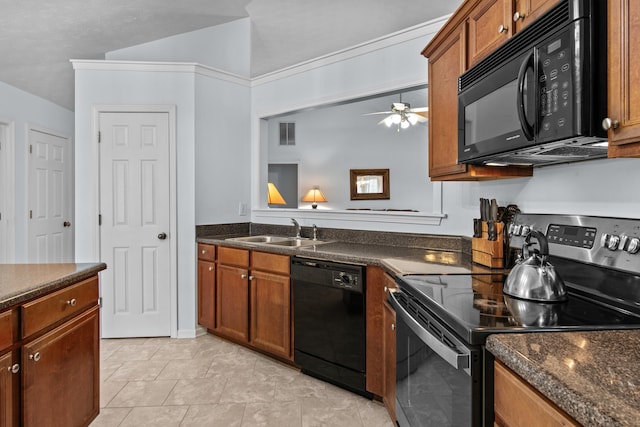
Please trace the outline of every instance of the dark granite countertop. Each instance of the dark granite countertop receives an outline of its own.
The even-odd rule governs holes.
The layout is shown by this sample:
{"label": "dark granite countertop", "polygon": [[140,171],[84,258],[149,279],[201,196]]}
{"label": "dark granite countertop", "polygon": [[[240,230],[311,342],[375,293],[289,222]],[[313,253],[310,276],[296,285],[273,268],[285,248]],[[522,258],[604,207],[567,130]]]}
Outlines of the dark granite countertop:
{"label": "dark granite countertop", "polygon": [[92,276],[107,268],[105,263],[62,263],[60,264],[0,264],[0,310],[22,303],[47,293],[63,288]]}
{"label": "dark granite countertop", "polygon": [[519,375],[568,414],[585,426],[637,426],[640,422],[640,373],[637,368],[640,364],[640,329],[619,331],[559,332],[491,335],[487,341],[487,349],[499,360]]}
{"label": "dark granite countertop", "polygon": [[237,235],[198,236],[197,242],[241,248],[341,262],[375,265],[382,267],[395,275],[418,274],[468,274],[472,272],[479,273],[491,273],[492,271],[479,266],[473,265],[470,255],[461,252],[444,250],[374,244],[356,243],[335,240],[303,247],[287,247],[230,240],[227,238],[242,237]]}

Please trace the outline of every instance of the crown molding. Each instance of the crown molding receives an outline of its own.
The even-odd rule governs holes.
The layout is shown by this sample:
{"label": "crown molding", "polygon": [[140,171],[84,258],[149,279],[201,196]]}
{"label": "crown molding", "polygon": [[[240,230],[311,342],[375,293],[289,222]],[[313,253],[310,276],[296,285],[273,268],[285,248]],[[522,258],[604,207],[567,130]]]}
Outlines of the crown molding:
{"label": "crown molding", "polygon": [[74,70],[93,70],[155,72],[192,73],[214,78],[249,87],[251,86],[251,79],[201,64],[197,63],[173,62],[137,61],[115,60],[83,60],[73,59],[69,61],[72,63]]}

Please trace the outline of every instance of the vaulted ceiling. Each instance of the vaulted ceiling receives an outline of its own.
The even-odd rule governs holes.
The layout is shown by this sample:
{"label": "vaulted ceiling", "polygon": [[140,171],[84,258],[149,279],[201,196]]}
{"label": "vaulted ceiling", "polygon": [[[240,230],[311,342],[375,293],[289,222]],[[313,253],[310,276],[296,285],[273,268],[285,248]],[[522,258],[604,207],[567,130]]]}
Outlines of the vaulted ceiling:
{"label": "vaulted ceiling", "polygon": [[103,59],[107,52],[182,33],[217,25],[247,17],[251,20],[251,40],[252,44],[251,77],[257,76],[371,40],[430,20],[451,13],[462,0],[405,0],[393,2],[386,0],[144,0],[58,0],[45,2],[40,0],[2,0],[0,4],[0,80],[6,83],[72,110],[74,101],[73,90],[74,86],[73,69],[68,59]]}

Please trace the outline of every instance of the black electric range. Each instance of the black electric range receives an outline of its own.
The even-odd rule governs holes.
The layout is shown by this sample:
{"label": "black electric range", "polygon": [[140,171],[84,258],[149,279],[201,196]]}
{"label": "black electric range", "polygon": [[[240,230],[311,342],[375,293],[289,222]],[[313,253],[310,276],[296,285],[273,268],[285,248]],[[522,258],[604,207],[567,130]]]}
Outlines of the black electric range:
{"label": "black electric range", "polygon": [[493,425],[493,359],[484,349],[485,337],[494,333],[619,329],[640,329],[640,220],[581,216],[518,214],[508,228],[511,249],[520,249],[531,229],[544,233],[549,243],[549,261],[564,280],[569,298],[564,302],[542,303],[509,297],[501,292],[507,275],[499,273],[485,274],[408,275],[397,278],[398,290],[390,294],[389,301],[396,312],[396,389],[396,409],[399,426],[472,426]]}

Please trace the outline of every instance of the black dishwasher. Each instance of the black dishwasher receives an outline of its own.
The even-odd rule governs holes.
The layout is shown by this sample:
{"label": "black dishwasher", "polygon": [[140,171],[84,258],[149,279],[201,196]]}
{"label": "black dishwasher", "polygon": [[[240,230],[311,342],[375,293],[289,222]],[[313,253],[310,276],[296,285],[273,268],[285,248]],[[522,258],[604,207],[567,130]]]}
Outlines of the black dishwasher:
{"label": "black dishwasher", "polygon": [[303,373],[316,377],[370,398],[371,394],[366,391],[366,344],[365,291],[365,266],[298,257],[293,257],[291,263],[291,275],[293,288],[294,312],[294,362],[301,367]]}

